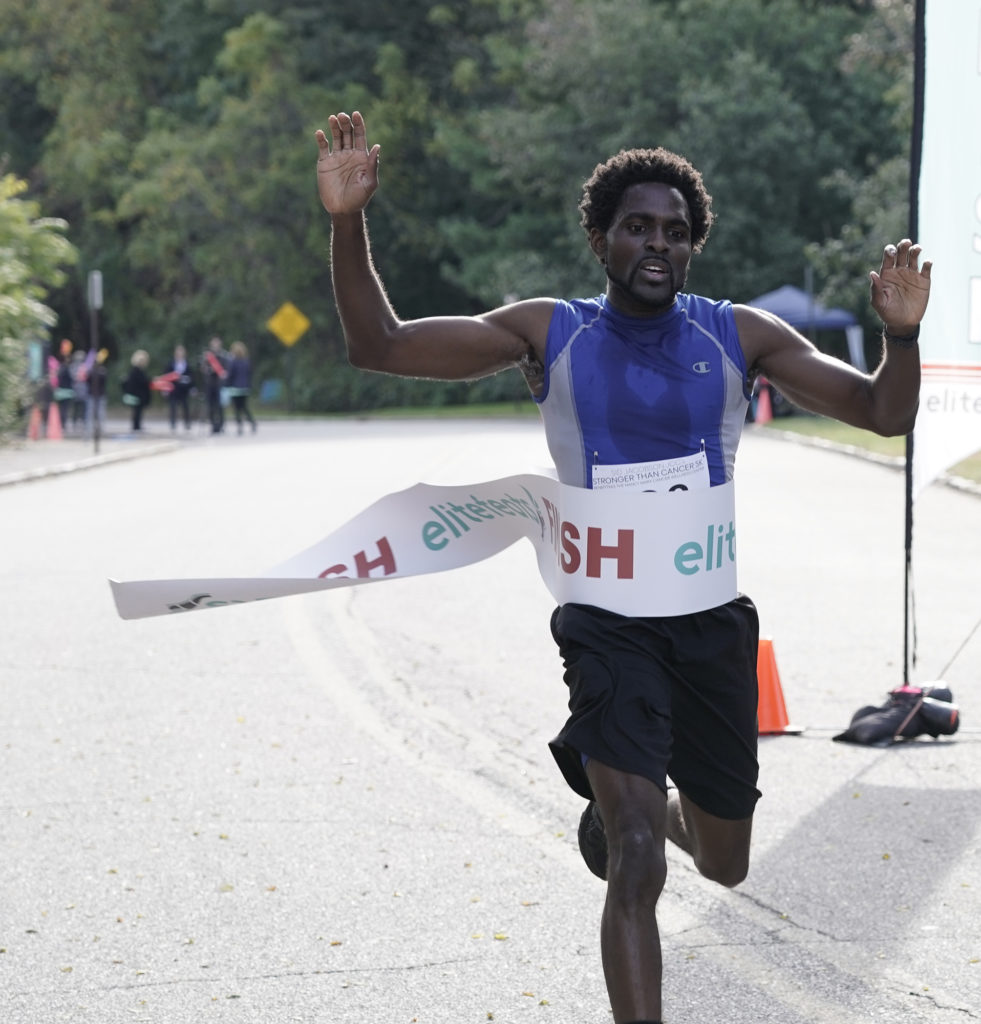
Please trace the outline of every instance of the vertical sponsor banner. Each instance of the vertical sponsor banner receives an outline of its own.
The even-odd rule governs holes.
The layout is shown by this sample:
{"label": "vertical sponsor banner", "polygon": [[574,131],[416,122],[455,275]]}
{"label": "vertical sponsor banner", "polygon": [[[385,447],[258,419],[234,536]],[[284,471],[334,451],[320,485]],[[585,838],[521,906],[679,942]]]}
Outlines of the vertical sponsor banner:
{"label": "vertical sponsor banner", "polygon": [[918,235],[926,258],[935,261],[931,296],[920,339],[922,366],[921,398],[913,445],[912,491],[914,496],[946,469],[981,448],[981,0],[927,0],[925,7],[925,60],[923,138],[918,198]]}

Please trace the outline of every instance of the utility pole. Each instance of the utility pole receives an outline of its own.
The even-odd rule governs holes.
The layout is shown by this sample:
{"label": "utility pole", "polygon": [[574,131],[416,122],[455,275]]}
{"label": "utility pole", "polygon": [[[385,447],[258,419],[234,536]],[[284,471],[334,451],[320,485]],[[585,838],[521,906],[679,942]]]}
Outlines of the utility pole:
{"label": "utility pole", "polygon": [[[103,278],[100,270],[93,270],[88,273],[87,293],[90,321],[90,349],[91,367],[89,373],[89,392],[92,404],[94,451],[98,456],[101,436],[101,414],[100,409],[106,398],[106,374],[98,361],[99,343],[99,312],[103,305]],[[93,393],[93,383],[96,379],[99,383],[96,390],[101,393]]]}

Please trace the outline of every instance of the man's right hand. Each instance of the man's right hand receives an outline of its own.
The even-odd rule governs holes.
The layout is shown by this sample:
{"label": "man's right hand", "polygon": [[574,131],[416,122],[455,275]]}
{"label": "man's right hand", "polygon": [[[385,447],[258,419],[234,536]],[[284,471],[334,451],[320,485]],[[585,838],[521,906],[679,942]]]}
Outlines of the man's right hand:
{"label": "man's right hand", "polygon": [[316,132],[319,154],[317,164],[317,177],[319,194],[324,207],[331,215],[358,213],[364,209],[378,186],[378,161],[380,148],[377,144],[368,151],[364,118],[356,111],[351,115],[340,113],[329,117],[331,141],[320,128]]}

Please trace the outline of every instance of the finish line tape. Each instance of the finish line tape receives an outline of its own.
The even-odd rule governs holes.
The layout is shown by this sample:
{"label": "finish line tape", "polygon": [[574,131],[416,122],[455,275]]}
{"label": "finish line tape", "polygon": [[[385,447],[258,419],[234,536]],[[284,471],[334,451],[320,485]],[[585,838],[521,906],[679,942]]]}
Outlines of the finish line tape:
{"label": "finish line tape", "polygon": [[385,496],[314,545],[257,577],[110,581],[118,613],[124,619],[152,617],[446,571],[485,560],[525,537],[534,545],[541,577],[557,603],[585,603],[630,616],[671,616],[722,605],[737,595],[733,482],[705,489],[657,493],[592,490],[568,486],[546,476],[528,474],[468,485],[448,486],[421,484]]}

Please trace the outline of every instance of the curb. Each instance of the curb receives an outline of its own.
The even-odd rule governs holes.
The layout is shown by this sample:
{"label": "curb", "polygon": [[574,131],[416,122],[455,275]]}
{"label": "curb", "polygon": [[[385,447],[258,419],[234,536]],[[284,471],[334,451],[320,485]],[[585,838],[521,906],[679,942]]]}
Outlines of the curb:
{"label": "curb", "polygon": [[166,453],[176,450],[180,447],[179,442],[169,441],[128,450],[116,451],[44,467],[10,473],[0,477],[0,486],[13,485],[92,468],[116,462],[126,461],[136,458]]}

